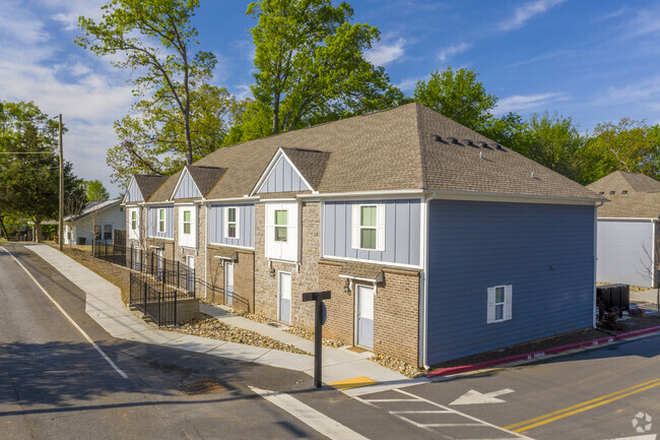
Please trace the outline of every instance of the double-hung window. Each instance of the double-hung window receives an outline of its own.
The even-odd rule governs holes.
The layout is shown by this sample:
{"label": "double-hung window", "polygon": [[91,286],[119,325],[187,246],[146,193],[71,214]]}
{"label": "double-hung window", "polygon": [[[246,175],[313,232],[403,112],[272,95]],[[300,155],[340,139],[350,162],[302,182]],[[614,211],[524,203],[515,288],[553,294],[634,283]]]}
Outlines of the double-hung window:
{"label": "double-hung window", "polygon": [[352,248],[356,249],[374,251],[385,251],[385,204],[354,204],[352,210]]}
{"label": "double-hung window", "polygon": [[187,210],[186,210],[184,211],[183,212],[183,233],[186,234],[191,234],[191,211]]}
{"label": "double-hung window", "polygon": [[103,226],[103,240],[107,241],[111,241],[112,239],[112,225],[108,224],[104,225]]}
{"label": "double-hung window", "polygon": [[498,285],[500,286],[489,287],[487,290],[488,299],[487,300],[487,323],[493,323],[500,322],[512,319],[512,285]]}
{"label": "double-hung window", "polygon": [[136,231],[137,229],[137,211],[133,210],[132,212],[131,210],[131,230]]}
{"label": "double-hung window", "polygon": [[225,210],[225,238],[235,239],[239,239],[239,209],[236,207],[226,207]]}
{"label": "double-hung window", "polygon": [[275,242],[287,242],[288,210],[274,210],[274,222]]}
{"label": "double-hung window", "polygon": [[166,231],[166,216],[165,209],[161,208],[159,209],[158,210],[158,232],[161,233],[165,233]]}

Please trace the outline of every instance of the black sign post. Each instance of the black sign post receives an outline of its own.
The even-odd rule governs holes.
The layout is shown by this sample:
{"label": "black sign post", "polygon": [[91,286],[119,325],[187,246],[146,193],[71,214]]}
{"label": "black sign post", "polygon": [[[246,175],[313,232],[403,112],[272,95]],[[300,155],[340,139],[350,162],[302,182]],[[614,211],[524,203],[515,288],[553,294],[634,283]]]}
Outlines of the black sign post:
{"label": "black sign post", "polygon": [[315,360],[314,378],[316,388],[322,388],[322,326],[325,322],[327,318],[327,312],[323,303],[323,299],[331,299],[331,291],[323,291],[321,292],[315,292],[303,293],[303,302],[315,301],[315,348],[314,352]]}

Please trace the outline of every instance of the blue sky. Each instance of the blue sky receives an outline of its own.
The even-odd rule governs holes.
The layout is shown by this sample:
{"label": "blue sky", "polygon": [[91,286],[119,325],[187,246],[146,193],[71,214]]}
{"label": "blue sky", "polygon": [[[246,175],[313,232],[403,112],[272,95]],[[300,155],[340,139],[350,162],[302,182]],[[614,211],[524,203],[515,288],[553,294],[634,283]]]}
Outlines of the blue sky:
{"label": "blue sky", "polygon": [[[628,117],[656,124],[660,119],[660,1],[638,0],[452,0],[356,0],[351,3],[355,11],[354,21],[368,23],[379,28],[382,40],[367,55],[372,62],[385,67],[392,82],[411,95],[416,80],[427,78],[432,71],[448,66],[474,68],[487,90],[499,97],[496,114],[514,111],[524,116],[547,110],[572,117],[584,132],[591,132],[597,123]],[[110,183],[110,170],[105,163],[105,151],[116,143],[112,122],[127,114],[133,100],[130,84],[125,83],[131,73],[114,69],[107,60],[97,58],[72,43],[78,32],[76,25],[79,14],[99,18],[101,0],[0,0],[0,100],[32,100],[50,115],[62,113],[69,130],[65,137],[65,157],[73,162],[76,174],[85,179],[101,179],[114,197],[120,189]],[[248,2],[202,0],[193,23],[199,30],[202,49],[214,52],[219,59],[213,82],[240,97],[248,96],[253,72],[252,55],[254,50],[249,32],[255,21],[244,15]]]}

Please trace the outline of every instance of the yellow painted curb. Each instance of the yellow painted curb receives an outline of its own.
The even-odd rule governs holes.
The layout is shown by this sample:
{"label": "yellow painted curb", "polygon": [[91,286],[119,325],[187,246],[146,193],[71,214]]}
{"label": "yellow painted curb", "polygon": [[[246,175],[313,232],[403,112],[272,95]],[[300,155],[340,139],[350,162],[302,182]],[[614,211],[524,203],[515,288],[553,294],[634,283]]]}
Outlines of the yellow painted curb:
{"label": "yellow painted curb", "polygon": [[344,380],[333,382],[328,384],[340,390],[346,390],[361,387],[377,384],[378,382],[375,381],[366,377],[365,376]]}

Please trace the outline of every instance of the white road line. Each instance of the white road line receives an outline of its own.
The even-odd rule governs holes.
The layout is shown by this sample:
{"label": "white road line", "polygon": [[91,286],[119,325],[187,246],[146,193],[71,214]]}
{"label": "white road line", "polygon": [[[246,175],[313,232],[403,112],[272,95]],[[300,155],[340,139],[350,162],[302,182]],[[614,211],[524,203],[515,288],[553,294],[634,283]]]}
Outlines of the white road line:
{"label": "white road line", "polygon": [[396,389],[392,391],[394,391],[411,397],[427,403],[433,406],[446,410],[448,410],[456,414],[479,423],[482,426],[487,426],[525,440],[534,440],[529,437],[510,431],[498,426],[469,415],[455,410],[451,408],[441,405],[437,403],[408,392],[400,389]]}
{"label": "white road line", "polygon": [[422,410],[416,411],[412,410],[414,411],[389,411],[390,414],[445,414],[452,413],[452,411],[438,410]]}
{"label": "white road line", "polygon": [[334,440],[368,440],[367,438],[352,430],[285,393],[271,391],[249,386],[251,390],[262,397],[290,414],[317,431],[327,437]]}
{"label": "white road line", "polygon": [[4,247],[0,246],[1,249],[14,259],[17,264],[21,267],[46,296],[60,311],[65,317],[82,335],[100,354],[112,367],[121,376],[125,379],[129,378],[107,355],[86,333],[67,313],[54,299],[14,255],[8,251]]}

